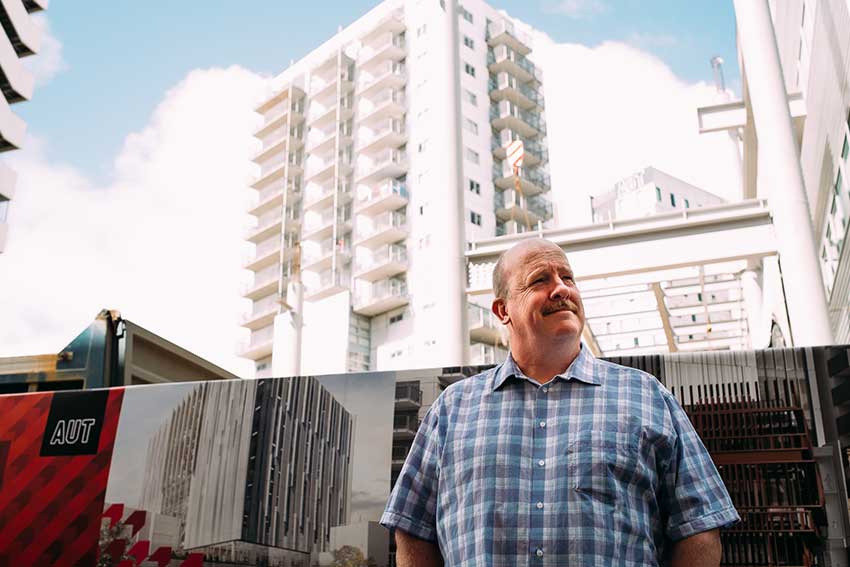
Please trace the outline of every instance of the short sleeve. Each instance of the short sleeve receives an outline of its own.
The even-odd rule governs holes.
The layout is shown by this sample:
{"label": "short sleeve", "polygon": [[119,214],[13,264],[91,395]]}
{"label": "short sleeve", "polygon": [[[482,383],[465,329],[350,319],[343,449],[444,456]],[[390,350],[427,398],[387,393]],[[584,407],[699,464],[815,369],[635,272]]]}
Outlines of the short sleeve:
{"label": "short sleeve", "polygon": [[663,474],[659,494],[659,503],[666,521],[665,532],[672,542],[703,532],[737,523],[740,519],[717,469],[708,452],[680,404],[670,393],[665,391],[664,396],[676,435],[669,461]]}
{"label": "short sleeve", "polygon": [[442,396],[440,396],[429,409],[419,428],[380,521],[385,527],[399,529],[421,539],[436,542],[437,538],[436,519],[436,508],[439,474],[439,462],[443,436],[440,431],[446,426],[441,421]]}

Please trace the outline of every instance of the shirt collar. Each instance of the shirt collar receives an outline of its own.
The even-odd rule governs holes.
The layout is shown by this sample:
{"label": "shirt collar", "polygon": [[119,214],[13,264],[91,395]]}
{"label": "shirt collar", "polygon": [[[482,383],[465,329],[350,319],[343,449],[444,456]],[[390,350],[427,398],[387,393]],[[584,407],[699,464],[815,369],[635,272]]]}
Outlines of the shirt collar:
{"label": "shirt collar", "polygon": [[[580,346],[580,351],[578,355],[564,372],[555,376],[555,380],[559,378],[565,380],[575,379],[589,384],[598,385],[602,385],[601,377],[598,373],[594,372],[595,362],[595,358],[588,348],[582,342]],[[510,352],[506,359],[495,371],[492,390],[494,391],[501,387],[511,377],[522,378],[526,378],[515,362]]]}

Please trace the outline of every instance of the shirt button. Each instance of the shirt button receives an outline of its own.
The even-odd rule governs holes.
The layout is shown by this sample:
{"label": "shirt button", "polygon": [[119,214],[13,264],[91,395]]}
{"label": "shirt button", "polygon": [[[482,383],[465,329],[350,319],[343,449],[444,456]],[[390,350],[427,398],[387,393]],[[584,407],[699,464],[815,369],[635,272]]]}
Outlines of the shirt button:
{"label": "shirt button", "polygon": [[536,506],[538,509],[542,509],[544,506],[543,502],[537,502]]}
{"label": "shirt button", "polygon": [[545,466],[545,460],[542,459],[538,461],[539,466],[541,467]]}
{"label": "shirt button", "polygon": [[539,424],[541,428],[545,428],[546,426],[546,422],[544,421],[540,421],[540,424]]}
{"label": "shirt button", "polygon": [[544,554],[544,552],[542,548],[537,548],[536,550],[536,554],[538,557],[542,557]]}

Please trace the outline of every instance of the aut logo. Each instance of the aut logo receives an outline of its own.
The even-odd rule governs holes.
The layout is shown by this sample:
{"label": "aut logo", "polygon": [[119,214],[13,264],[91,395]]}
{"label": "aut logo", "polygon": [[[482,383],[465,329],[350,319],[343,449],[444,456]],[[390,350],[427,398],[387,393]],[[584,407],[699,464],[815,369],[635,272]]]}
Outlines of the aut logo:
{"label": "aut logo", "polygon": [[85,418],[83,419],[61,419],[57,421],[56,426],[49,442],[51,446],[60,445],[70,445],[79,443],[83,444],[87,444],[91,436],[92,429],[96,422],[95,418]]}
{"label": "aut logo", "polygon": [[107,389],[106,390],[82,391],[60,392],[53,394],[50,411],[45,426],[40,454],[42,456],[59,456],[92,455],[97,454],[108,393]]}

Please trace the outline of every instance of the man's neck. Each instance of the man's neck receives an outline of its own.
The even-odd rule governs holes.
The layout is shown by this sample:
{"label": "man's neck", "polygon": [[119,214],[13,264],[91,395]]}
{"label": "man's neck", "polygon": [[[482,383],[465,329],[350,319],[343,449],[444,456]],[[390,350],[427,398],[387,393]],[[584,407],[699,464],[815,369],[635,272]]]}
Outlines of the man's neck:
{"label": "man's neck", "polygon": [[557,375],[566,371],[578,355],[581,347],[580,338],[571,341],[548,346],[532,345],[523,345],[520,341],[512,342],[511,349],[511,355],[515,363],[525,375],[542,384],[549,382]]}

